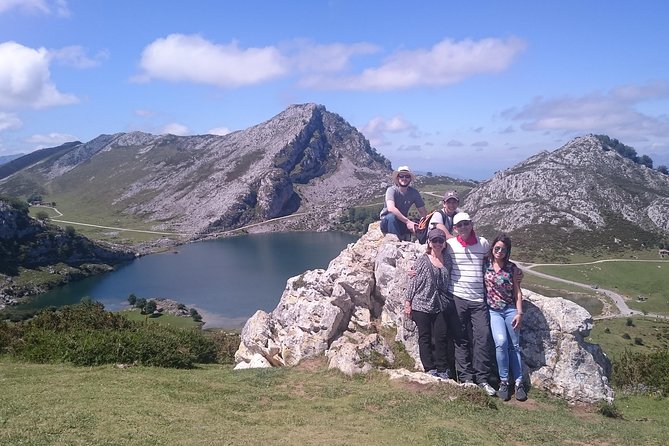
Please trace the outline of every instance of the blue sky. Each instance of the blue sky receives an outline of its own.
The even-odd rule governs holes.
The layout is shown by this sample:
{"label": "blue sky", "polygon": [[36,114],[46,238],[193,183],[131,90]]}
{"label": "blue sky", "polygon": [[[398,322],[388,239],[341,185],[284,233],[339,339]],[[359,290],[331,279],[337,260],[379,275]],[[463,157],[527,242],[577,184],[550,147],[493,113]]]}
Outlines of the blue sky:
{"label": "blue sky", "polygon": [[657,1],[420,1],[366,0],[298,1],[0,0],[0,156],[54,146],[70,140],[88,141],[102,134],[140,130],[156,134],[224,134],[266,121],[293,103],[321,103],[362,131],[376,149],[397,165],[481,180],[540,151],[556,149],[574,137],[590,133],[605,133],[651,157],[657,165],[669,163],[669,2]]}

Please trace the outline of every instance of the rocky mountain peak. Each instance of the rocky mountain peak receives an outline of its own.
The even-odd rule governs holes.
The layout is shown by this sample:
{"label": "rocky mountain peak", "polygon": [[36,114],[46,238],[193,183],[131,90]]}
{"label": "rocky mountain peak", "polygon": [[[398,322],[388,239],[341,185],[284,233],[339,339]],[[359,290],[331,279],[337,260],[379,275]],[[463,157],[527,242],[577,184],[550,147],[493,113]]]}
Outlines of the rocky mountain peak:
{"label": "rocky mountain peak", "polygon": [[0,183],[0,190],[15,196],[28,196],[37,190],[56,202],[75,197],[77,204],[91,203],[90,208],[81,210],[93,215],[100,206],[121,213],[140,215],[142,220],[155,221],[154,229],[189,234],[193,237],[214,233],[300,212],[305,215],[297,221],[295,228],[326,229],[339,212],[375,195],[390,173],[390,162],[374,150],[362,134],[337,114],[327,111],[324,106],[311,103],[290,106],[274,117],[262,123],[224,136],[212,135],[183,136],[150,134],[139,132],[102,135],[86,143],[81,143],[14,174]]}
{"label": "rocky mountain peak", "polygon": [[669,233],[669,176],[623,157],[594,134],[573,139],[553,152],[542,152],[510,168],[498,173],[471,191],[462,207],[473,214],[478,225],[487,226],[489,230],[531,234],[552,233],[555,240],[567,241],[570,236],[581,234],[579,241],[595,242],[583,234],[595,231],[606,234],[606,241],[598,238],[597,242],[637,245]]}

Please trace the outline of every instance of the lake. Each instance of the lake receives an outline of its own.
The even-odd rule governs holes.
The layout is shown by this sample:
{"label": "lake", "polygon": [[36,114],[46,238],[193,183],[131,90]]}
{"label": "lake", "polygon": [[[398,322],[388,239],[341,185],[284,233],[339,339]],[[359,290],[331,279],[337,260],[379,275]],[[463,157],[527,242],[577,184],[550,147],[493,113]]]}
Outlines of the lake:
{"label": "lake", "polygon": [[145,256],[118,267],[115,271],[68,284],[36,297],[31,303],[22,307],[38,308],[76,303],[87,296],[104,304],[106,309],[114,311],[128,307],[127,296],[133,292],[138,298],[162,297],[175,300],[197,309],[203,317],[207,327],[238,328],[258,309],[272,311],[278,303],[288,278],[310,269],[325,268],[348,244],[356,241],[359,237],[339,232],[291,232],[247,235],[193,243],[177,247],[175,251]]}

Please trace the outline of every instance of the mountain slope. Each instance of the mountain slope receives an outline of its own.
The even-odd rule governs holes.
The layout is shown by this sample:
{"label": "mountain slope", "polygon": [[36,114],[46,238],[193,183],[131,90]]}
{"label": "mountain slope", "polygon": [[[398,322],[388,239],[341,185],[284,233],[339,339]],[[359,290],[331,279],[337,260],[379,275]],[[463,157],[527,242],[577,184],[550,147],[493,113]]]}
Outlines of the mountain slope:
{"label": "mountain slope", "polygon": [[538,249],[561,243],[572,249],[590,249],[595,246],[647,246],[669,233],[669,176],[624,158],[606,145],[602,138],[589,135],[573,140],[553,152],[542,152],[509,169],[496,173],[494,177],[482,183],[468,195],[464,207],[474,214],[477,225],[513,233]]}
{"label": "mountain slope", "polygon": [[270,120],[250,128],[223,136],[207,135],[182,137],[171,135],[157,136],[138,132],[103,135],[49,160],[26,168],[0,182],[0,191],[17,196],[28,196],[37,191],[50,201],[76,203],[77,209],[94,217],[99,211],[130,214],[151,222],[153,228],[189,233],[194,236],[234,228],[301,211],[312,213],[306,217],[312,224],[328,227],[330,216],[357,203],[376,191],[388,178],[391,163],[372,149],[363,135],[337,115],[316,104],[293,105]]}

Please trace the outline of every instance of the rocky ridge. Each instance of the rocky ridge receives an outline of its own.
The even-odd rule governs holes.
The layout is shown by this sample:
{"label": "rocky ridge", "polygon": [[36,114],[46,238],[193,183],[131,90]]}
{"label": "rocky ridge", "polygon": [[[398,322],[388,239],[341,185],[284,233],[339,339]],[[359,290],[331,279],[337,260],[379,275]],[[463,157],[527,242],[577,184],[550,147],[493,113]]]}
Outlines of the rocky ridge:
{"label": "rocky ridge", "polygon": [[[235,356],[237,369],[254,367],[289,366],[308,358],[325,355],[331,368],[336,368],[347,374],[364,373],[374,368],[379,359],[390,367],[396,361],[391,342],[402,343],[414,362],[416,371],[421,369],[417,345],[417,333],[409,327],[405,330],[402,307],[407,280],[406,271],[426,248],[416,243],[400,242],[393,236],[383,236],[375,222],[359,241],[349,246],[323,270],[313,270],[289,279],[278,306],[271,312],[258,311],[248,320],[242,332],[240,346]],[[599,347],[584,341],[592,327],[592,318],[585,309],[565,299],[549,298],[524,290],[524,319],[521,335],[525,371],[532,387],[544,389],[571,402],[613,401],[613,391],[609,385],[610,363]],[[413,371],[397,371],[390,374],[423,380],[425,374],[415,375]],[[393,341],[379,334],[380,328],[394,329],[398,333]]]}
{"label": "rocky ridge", "polygon": [[[597,136],[590,135],[574,139],[554,152],[542,152],[508,169],[498,172],[490,179],[482,183],[470,192],[462,206],[474,216],[477,224],[513,233],[526,228],[548,225],[558,229],[555,234],[558,238],[574,231],[598,231],[617,230],[619,242],[631,243],[640,231],[655,234],[669,234],[669,176],[623,157],[610,148]],[[629,238],[624,232],[621,228],[629,228]],[[609,237],[611,244],[614,237]]]}
{"label": "rocky ridge", "polygon": [[86,143],[76,145],[65,153],[61,152],[19,171],[0,181],[0,191],[17,196],[28,196],[36,190],[48,196],[75,195],[82,205],[91,201],[90,213],[102,205],[120,212],[136,215],[143,220],[154,221],[153,229],[190,234],[194,238],[300,212],[306,213],[296,224],[315,229],[327,228],[331,219],[344,210],[370,197],[389,181],[390,162],[376,152],[362,134],[337,115],[316,104],[292,105],[269,121],[224,136],[210,135],[191,136],[153,135],[139,132],[104,135]]}

